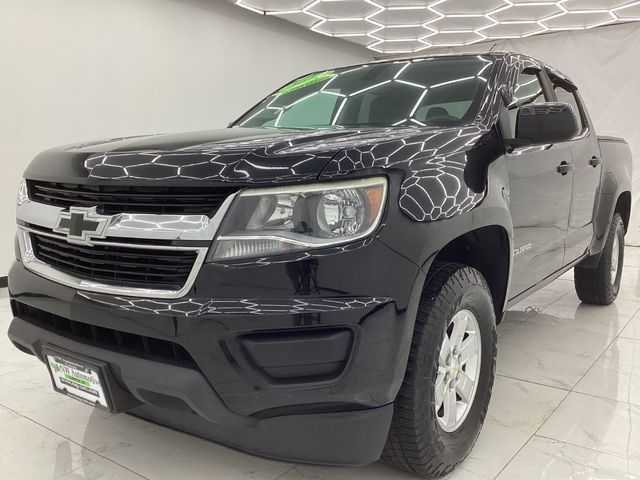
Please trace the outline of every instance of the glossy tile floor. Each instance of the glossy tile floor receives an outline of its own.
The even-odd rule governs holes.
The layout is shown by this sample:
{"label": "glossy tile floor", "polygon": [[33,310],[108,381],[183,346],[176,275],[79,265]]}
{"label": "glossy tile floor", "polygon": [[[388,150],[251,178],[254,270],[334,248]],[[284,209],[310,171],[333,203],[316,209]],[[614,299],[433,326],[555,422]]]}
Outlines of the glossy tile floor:
{"label": "glossy tile floor", "polygon": [[[640,248],[627,248],[621,293],[615,304],[604,308],[581,304],[575,295],[570,272],[512,309],[499,328],[499,352],[496,381],[489,416],[474,451],[449,480],[468,479],[640,479]],[[4,333],[11,319],[5,291],[0,290],[0,479],[158,479],[357,480],[395,480],[415,478],[377,463],[357,470],[294,465],[261,459],[124,415],[111,416],[52,392],[45,366],[12,348]]]}

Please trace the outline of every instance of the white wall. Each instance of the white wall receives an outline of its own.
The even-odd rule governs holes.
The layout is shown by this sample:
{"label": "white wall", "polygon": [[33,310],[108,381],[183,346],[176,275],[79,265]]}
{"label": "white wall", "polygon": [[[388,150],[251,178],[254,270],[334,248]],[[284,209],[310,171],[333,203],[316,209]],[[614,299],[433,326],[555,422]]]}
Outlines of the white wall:
{"label": "white wall", "polygon": [[[265,94],[295,76],[311,70],[369,60],[368,50],[336,39],[330,39],[275,18],[261,16],[218,0],[0,0],[0,223],[6,227],[0,229],[0,277],[6,274],[13,256],[14,190],[27,163],[36,153],[50,146],[101,137],[222,127]],[[578,83],[599,133],[626,137],[636,158],[640,160],[640,129],[636,126],[640,107],[640,22],[577,32],[566,32],[498,42],[494,50],[512,50],[532,55],[567,73]],[[629,240],[640,245],[640,208],[635,208]],[[491,44],[474,45],[458,50],[481,51],[491,48]],[[640,164],[636,162],[635,185],[639,186]]]}
{"label": "white wall", "polygon": [[13,257],[13,246],[15,191],[23,170],[32,157],[49,146],[96,138],[146,133],[178,131],[223,127],[263,96],[295,76],[312,70],[370,60],[371,54],[362,47],[319,35],[279,19],[261,16],[218,0],[0,0],[0,225],[0,276],[6,275]]}
{"label": "white wall", "polygon": [[[585,31],[553,33],[528,38],[499,41],[494,48],[495,51],[514,51],[530,55],[547,63],[568,75],[576,82],[588,108],[598,134],[624,137],[630,145],[634,159],[634,179],[633,188],[634,202],[627,243],[640,246],[640,146],[640,129],[637,124],[640,113],[640,23],[624,24],[597,28]],[[494,43],[483,43],[461,48],[441,50],[437,53],[460,51],[487,51]]]}

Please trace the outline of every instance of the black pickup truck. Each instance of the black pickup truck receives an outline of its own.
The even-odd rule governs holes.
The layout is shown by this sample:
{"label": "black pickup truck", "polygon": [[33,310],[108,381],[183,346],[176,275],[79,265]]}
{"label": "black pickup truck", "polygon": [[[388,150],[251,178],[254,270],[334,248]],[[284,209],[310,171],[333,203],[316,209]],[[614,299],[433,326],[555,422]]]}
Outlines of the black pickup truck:
{"label": "black pickup truck", "polygon": [[586,303],[610,304],[619,290],[631,201],[631,154],[623,139],[597,137],[576,85],[562,73],[532,58],[510,52],[390,60],[318,72],[296,79],[260,102],[226,129],[180,134],[112,139],[51,149],[37,156],[28,167],[18,193],[16,259],[8,279],[14,318],[7,333],[16,347],[47,364],[55,390],[113,412],[126,412],[267,457],[318,464],[363,465],[378,459],[428,478],[448,474],[471,450],[487,413],[496,362],[496,327],[509,307],[574,267],[577,296]]}

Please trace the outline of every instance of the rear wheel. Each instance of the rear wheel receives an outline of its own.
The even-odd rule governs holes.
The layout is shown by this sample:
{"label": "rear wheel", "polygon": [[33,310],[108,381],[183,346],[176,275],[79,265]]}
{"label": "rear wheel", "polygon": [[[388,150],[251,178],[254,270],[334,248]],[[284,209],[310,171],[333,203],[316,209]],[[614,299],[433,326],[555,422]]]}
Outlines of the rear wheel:
{"label": "rear wheel", "polygon": [[420,302],[405,379],[394,404],[394,416],[382,458],[388,464],[427,478],[438,478],[448,473],[467,456],[474,444],[483,424],[490,398],[494,375],[496,350],[495,316],[490,291],[482,275],[475,269],[460,264],[437,264],[432,268],[435,272],[425,289]]}
{"label": "rear wheel", "polygon": [[596,268],[586,268],[578,266],[574,268],[574,281],[576,292],[581,301],[592,304],[607,305],[612,303],[617,297],[620,287],[624,257],[624,238],[625,230],[623,220],[619,214],[614,214],[605,245]]}

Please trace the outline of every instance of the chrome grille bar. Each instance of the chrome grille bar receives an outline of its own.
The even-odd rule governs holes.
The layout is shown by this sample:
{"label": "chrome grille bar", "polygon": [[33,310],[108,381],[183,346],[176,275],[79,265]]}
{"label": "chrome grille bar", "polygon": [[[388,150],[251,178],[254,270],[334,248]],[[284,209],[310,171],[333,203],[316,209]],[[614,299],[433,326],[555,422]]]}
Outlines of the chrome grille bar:
{"label": "chrome grille bar", "polygon": [[226,198],[212,218],[202,215],[150,214],[121,213],[112,215],[103,239],[92,239],[91,244],[97,247],[117,247],[156,251],[160,255],[162,251],[192,251],[197,255],[187,278],[181,288],[162,288],[117,284],[100,279],[83,278],[80,274],[74,274],[64,267],[65,263],[61,261],[57,267],[47,262],[45,256],[38,258],[37,251],[33,236],[37,235],[70,245],[64,234],[52,232],[65,208],[36,202],[30,199],[17,207],[18,231],[17,237],[24,266],[31,271],[52,281],[80,290],[102,293],[151,298],[180,298],[190,290],[205,260],[208,250],[225,215],[236,195],[235,193]]}

